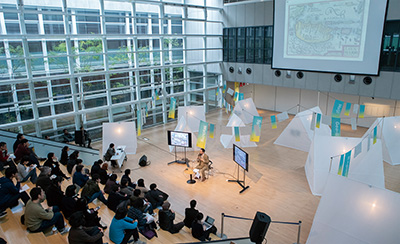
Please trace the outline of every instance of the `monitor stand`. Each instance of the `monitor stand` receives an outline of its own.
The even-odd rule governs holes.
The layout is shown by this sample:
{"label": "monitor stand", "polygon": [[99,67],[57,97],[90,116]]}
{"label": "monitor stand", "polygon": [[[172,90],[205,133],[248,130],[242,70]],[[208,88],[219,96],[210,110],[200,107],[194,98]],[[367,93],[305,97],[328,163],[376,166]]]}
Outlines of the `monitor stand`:
{"label": "monitor stand", "polygon": [[171,162],[168,163],[168,165],[175,163],[182,164],[186,164],[188,168],[189,166],[190,168],[189,163],[189,159],[187,159],[186,154],[186,147],[184,147],[184,159],[182,160],[178,160],[177,157],[176,147],[178,146],[175,146],[175,160]]}

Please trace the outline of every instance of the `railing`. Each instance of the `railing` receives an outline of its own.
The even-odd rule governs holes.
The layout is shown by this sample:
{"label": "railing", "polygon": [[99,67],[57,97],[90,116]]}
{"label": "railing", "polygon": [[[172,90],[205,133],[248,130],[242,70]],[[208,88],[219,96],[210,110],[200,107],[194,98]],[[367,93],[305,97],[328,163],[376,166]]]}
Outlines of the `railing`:
{"label": "railing", "polygon": [[[234,216],[226,215],[223,212],[221,215],[221,234],[220,238],[224,239],[224,237],[226,238],[223,233],[224,227],[224,218],[230,218],[235,219],[248,220],[253,221],[253,219]],[[300,244],[300,239],[301,227],[302,221],[294,222],[275,221],[274,221],[271,221],[271,223],[280,224],[299,225],[298,226],[297,242],[294,244]]]}

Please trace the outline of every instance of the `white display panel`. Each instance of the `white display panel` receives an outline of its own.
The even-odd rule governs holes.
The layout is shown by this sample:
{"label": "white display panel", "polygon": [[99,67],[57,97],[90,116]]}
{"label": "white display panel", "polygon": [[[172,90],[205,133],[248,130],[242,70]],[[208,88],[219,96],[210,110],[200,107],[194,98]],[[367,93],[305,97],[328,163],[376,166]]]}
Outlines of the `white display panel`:
{"label": "white display panel", "polygon": [[286,0],[284,1],[274,1],[274,43],[272,68],[302,70],[377,75],[379,70],[379,62],[383,28],[385,19],[387,0]]}
{"label": "white display panel", "polygon": [[114,143],[116,149],[120,146],[126,146],[125,150],[126,154],[136,154],[137,145],[136,126],[135,122],[117,122],[115,123],[103,123],[103,154],[105,153],[111,143]]}

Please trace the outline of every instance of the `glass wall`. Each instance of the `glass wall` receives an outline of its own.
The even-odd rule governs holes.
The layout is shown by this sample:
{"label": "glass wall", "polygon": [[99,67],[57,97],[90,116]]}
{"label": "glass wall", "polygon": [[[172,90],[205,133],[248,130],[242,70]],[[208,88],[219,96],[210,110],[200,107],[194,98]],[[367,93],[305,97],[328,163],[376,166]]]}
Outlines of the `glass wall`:
{"label": "glass wall", "polygon": [[222,21],[221,12],[222,4],[217,1],[162,0],[149,2],[144,0],[128,1],[89,0],[85,1],[65,0],[42,1],[2,0],[0,7],[0,128],[40,136],[48,135],[56,140],[65,128],[72,131],[83,125],[95,137],[101,136],[101,124],[105,122],[128,121],[136,120],[138,108],[147,109],[146,123],[142,127],[168,122],[167,114],[171,97],[176,97],[179,106],[194,104],[205,105],[207,109],[216,108],[216,100],[209,94],[214,94],[221,78],[220,64],[222,60]]}

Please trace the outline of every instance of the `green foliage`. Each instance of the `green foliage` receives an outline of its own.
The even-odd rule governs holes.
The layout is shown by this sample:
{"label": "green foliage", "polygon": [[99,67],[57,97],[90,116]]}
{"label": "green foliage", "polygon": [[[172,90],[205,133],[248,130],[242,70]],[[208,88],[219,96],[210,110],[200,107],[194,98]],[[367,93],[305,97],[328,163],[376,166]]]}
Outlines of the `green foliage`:
{"label": "green foliage", "polygon": [[[15,77],[20,75],[21,73],[17,71],[24,66],[25,66],[25,60],[21,57],[24,57],[24,51],[22,45],[12,46],[14,45],[9,45],[8,49],[7,49],[3,47],[0,48],[0,55],[5,55],[6,51],[9,51],[11,58],[19,58],[17,59],[13,59],[12,62],[12,77]],[[8,67],[6,63],[6,62],[0,65],[0,73],[8,73]]]}

